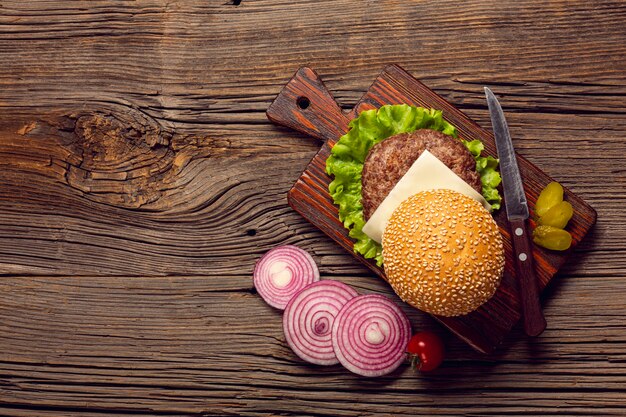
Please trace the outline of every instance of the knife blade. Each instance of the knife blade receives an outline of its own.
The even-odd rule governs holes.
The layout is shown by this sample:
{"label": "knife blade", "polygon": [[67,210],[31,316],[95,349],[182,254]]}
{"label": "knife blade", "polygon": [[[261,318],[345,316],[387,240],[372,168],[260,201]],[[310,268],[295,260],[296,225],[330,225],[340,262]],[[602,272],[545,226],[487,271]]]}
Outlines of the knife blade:
{"label": "knife blade", "polygon": [[506,212],[510,227],[516,273],[521,300],[525,334],[532,336],[536,336],[542,333],[546,326],[546,322],[542,312],[539,297],[537,277],[534,269],[529,229],[526,221],[529,216],[528,206],[518,165],[516,156],[506,120],[501,105],[489,87],[484,87],[493,129],[499,161]]}

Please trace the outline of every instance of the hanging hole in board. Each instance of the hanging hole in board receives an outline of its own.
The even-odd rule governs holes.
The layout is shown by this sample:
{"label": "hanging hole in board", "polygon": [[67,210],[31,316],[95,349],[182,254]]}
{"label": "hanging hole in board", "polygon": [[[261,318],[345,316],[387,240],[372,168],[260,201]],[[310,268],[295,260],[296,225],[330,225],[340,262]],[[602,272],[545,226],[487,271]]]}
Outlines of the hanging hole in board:
{"label": "hanging hole in board", "polygon": [[233,0],[232,4],[236,6],[240,5],[242,0]]}
{"label": "hanging hole in board", "polygon": [[311,104],[309,99],[307,97],[301,96],[297,98],[296,102],[299,108],[303,110],[308,108],[310,105]]}

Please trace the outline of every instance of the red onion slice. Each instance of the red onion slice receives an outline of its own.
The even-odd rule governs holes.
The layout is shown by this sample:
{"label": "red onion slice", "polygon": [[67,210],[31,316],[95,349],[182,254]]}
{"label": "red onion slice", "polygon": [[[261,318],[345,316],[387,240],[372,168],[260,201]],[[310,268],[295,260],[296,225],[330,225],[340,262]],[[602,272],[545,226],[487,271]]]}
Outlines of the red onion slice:
{"label": "red onion slice", "polygon": [[358,295],[356,291],[347,285],[337,281],[329,280],[323,280],[309,285],[292,298],[285,309],[283,317],[283,328],[287,342],[294,352],[302,359],[310,363],[321,365],[333,365],[339,363],[334,351],[331,336],[333,323],[336,316],[346,303]]}
{"label": "red onion slice", "polygon": [[381,376],[392,372],[404,361],[406,348],[410,338],[411,330],[409,320],[401,309],[389,299],[380,295],[371,294],[356,297],[349,301],[339,313],[335,319],[332,330],[332,338],[334,351],[341,364],[353,373],[368,377]]}
{"label": "red onion slice", "polygon": [[318,268],[309,253],[293,245],[286,245],[273,248],[257,261],[254,271],[254,285],[261,297],[271,306],[283,310],[289,301],[295,294],[308,285],[320,279]]}

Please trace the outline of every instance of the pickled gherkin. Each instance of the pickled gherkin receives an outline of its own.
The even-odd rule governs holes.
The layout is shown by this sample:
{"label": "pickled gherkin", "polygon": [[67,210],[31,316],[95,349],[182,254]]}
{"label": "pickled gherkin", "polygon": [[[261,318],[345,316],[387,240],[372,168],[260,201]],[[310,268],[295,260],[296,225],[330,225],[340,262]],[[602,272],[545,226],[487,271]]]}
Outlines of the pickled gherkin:
{"label": "pickled gherkin", "polygon": [[533,230],[533,242],[545,248],[553,250],[567,250],[571,245],[572,238],[570,233],[564,230],[552,226],[540,225]]}
{"label": "pickled gherkin", "polygon": [[545,225],[555,227],[561,229],[565,228],[566,225],[573,215],[573,207],[568,201],[562,201],[555,205],[546,212],[541,216],[539,217],[538,221],[540,225]]}
{"label": "pickled gherkin", "polygon": [[538,245],[551,250],[565,250],[571,247],[572,237],[570,233],[564,229],[569,221],[572,217],[574,211],[572,205],[568,202],[563,200],[564,189],[558,182],[551,182],[542,190],[536,202],[534,209],[537,219],[538,225],[533,232],[533,242]]}
{"label": "pickled gherkin", "polygon": [[561,185],[557,182],[551,182],[542,190],[537,200],[534,208],[536,215],[540,217],[543,215],[554,206],[563,201],[563,189]]}

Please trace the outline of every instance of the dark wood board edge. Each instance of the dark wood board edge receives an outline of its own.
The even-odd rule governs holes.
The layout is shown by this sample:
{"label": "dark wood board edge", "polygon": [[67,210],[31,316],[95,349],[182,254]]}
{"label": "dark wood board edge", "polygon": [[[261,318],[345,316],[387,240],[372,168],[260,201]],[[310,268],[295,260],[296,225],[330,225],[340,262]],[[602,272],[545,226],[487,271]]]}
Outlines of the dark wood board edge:
{"label": "dark wood board edge", "polygon": [[[267,109],[266,115],[269,120],[276,124],[291,128],[302,133],[324,141],[330,138],[339,137],[347,131],[349,120],[337,103],[318,75],[313,69],[306,67],[300,67]],[[323,107],[324,111],[315,111]]]}
{"label": "dark wood board edge", "polygon": [[[314,181],[308,174],[310,170],[324,171],[325,161],[332,145],[347,129],[348,122],[362,111],[383,104],[406,103],[443,109],[445,118],[456,126],[462,138],[480,138],[485,145],[486,153],[495,156],[495,146],[491,132],[483,129],[463,113],[409,74],[397,65],[388,65],[379,75],[351,112],[344,115],[315,72],[306,68],[300,68],[287,86],[303,85],[307,88],[316,87],[322,89],[322,94],[314,95],[311,109],[302,109],[289,113],[307,112],[308,116],[330,105],[330,118],[315,117],[324,124],[324,128],[311,134],[311,126],[300,124],[301,118],[293,115],[282,120],[273,113],[290,107],[303,92],[308,95],[308,91],[284,87],[289,93],[288,102],[281,101],[281,106],[273,106],[282,95],[282,91],[268,110],[268,118],[272,121],[327,141],[289,192],[288,199],[290,206],[318,227],[347,250],[353,253],[352,241],[337,218],[337,210],[325,189],[317,183],[318,194],[313,200],[303,190],[311,187]],[[489,309],[481,307],[478,311],[459,318],[434,317],[477,350],[486,353],[492,352],[519,319],[519,304],[515,290],[514,279],[508,271],[502,280],[510,291],[506,294],[507,305],[498,307],[509,310],[510,320],[503,320],[502,316],[490,314]],[[566,198],[577,208],[576,215],[569,228],[573,236],[574,245],[578,243],[591,227],[597,218],[595,210],[567,189]],[[566,260],[565,254],[553,254],[540,248],[533,253],[535,261],[545,273],[540,274],[540,289],[544,288],[558,269]],[[472,319],[472,315],[480,312],[493,321],[485,331],[492,332],[496,329],[501,336],[494,339],[479,337],[480,330],[477,321]],[[518,155],[522,175],[529,181],[534,180],[530,174],[539,174],[545,184],[552,179],[525,159]],[[355,255],[362,262],[385,280],[384,272],[371,261]],[[332,207],[325,211],[315,207],[319,197]],[[508,242],[508,252],[510,258],[510,239],[507,228],[501,227],[503,235]],[[401,96],[384,94],[389,90],[399,91]],[[537,193],[529,193],[529,202],[536,200]],[[500,297],[493,297],[490,303],[496,304]],[[326,186],[330,181],[329,177],[320,183]],[[507,219],[496,218],[501,226]],[[527,189],[540,189],[535,184]],[[501,210],[497,216],[502,217],[505,210]],[[512,265],[512,260],[507,258],[507,265]],[[416,90],[423,94],[418,97]],[[328,127],[328,122],[336,124]],[[506,287],[501,285],[499,291]]]}

